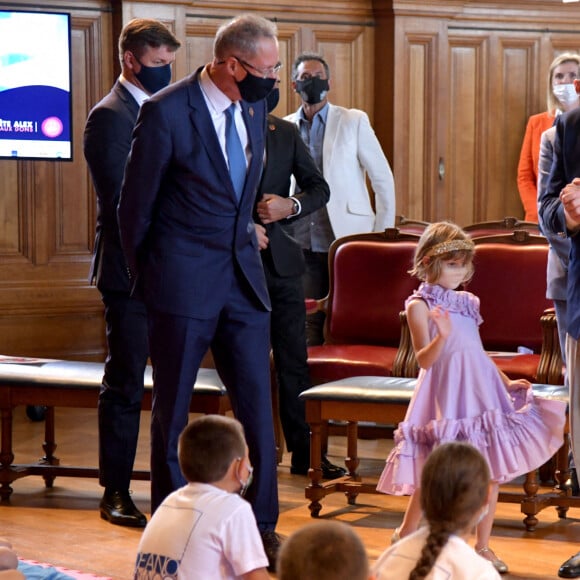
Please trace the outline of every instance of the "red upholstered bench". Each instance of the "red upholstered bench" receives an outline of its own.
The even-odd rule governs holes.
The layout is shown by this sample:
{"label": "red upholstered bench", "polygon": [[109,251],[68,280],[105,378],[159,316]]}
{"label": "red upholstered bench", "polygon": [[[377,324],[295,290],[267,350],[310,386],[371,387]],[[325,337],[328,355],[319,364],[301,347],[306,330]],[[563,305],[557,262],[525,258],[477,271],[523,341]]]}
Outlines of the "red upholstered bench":
{"label": "red upholstered bench", "polygon": [[[8,357],[0,357],[0,409],[1,431],[0,468],[0,500],[8,500],[12,492],[12,482],[27,475],[41,475],[47,487],[51,487],[56,476],[81,477],[98,477],[98,469],[94,467],[78,467],[62,465],[54,453],[56,449],[54,407],[96,408],[103,374],[103,363]],[[39,405],[47,407],[45,428],[44,457],[34,464],[14,464],[12,425],[14,408],[18,405]],[[201,368],[193,389],[190,412],[224,414],[231,409],[226,390],[215,370]],[[151,410],[152,388],[152,374],[149,366],[145,376],[145,392],[142,406],[144,410]],[[133,479],[149,480],[149,471],[134,471]]]}

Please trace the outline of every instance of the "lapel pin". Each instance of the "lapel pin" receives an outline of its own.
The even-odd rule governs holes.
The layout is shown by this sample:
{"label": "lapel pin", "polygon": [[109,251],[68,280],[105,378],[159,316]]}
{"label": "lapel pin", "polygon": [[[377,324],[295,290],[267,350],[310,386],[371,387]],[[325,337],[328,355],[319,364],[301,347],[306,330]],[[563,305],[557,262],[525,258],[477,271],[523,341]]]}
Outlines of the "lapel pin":
{"label": "lapel pin", "polygon": [[271,131],[275,131],[276,129],[275,125],[273,124],[269,124],[269,130]]}
{"label": "lapel pin", "polygon": [[249,109],[249,113],[252,118],[254,115],[254,111],[253,107],[250,107]]}

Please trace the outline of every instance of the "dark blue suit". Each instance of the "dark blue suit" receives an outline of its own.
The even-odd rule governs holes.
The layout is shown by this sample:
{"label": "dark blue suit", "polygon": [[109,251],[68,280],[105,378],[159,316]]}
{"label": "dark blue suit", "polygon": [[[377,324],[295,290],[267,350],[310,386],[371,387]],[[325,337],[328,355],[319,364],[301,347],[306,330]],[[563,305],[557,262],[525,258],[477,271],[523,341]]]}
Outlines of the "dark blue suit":
{"label": "dark blue suit", "polygon": [[108,353],[98,407],[99,433],[99,479],[103,487],[118,491],[129,491],[138,438],[142,398],[144,389],[144,372],[148,358],[147,325],[145,306],[142,301],[130,295],[131,285],[121,245],[116,214],[126,161],[130,151],[132,134],[139,110],[139,104],[118,80],[110,92],[91,110],[86,123],[84,135],[84,152],[92,177],[97,196],[97,219],[94,255],[89,276],[91,282],[95,281],[104,302]]}
{"label": "dark blue suit", "polygon": [[248,495],[261,530],[274,529],[278,514],[275,447],[272,420],[269,375],[269,300],[252,217],[256,190],[262,169],[266,120],[265,102],[241,103],[251,154],[244,190],[238,201],[208,108],[199,85],[199,71],[156,94],[142,106],[135,130],[118,212],[121,237],[128,265],[147,306],[151,355],[154,369],[154,397],[152,417],[152,508],[156,508],[166,495],[184,482],[177,463],[177,439],[188,418],[187,411],[192,388],[202,358],[210,345],[218,371],[230,394],[235,414],[244,426],[255,474]]}
{"label": "dark blue suit", "polygon": [[[564,210],[559,198],[561,190],[576,177],[580,177],[580,109],[575,109],[557,118],[552,168],[547,187],[539,199],[539,211],[544,228],[547,232],[564,237],[568,235],[566,225]],[[570,237],[571,244],[570,259],[568,269],[568,279],[567,292],[568,312],[567,331],[577,341],[580,337],[580,236],[577,234]]]}

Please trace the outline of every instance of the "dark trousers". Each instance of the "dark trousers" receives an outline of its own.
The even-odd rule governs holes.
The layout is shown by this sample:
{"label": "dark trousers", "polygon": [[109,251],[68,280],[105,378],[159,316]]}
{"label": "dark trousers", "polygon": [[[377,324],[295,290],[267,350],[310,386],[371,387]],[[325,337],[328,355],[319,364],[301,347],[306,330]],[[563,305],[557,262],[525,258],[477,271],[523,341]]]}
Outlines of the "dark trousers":
{"label": "dark trousers", "polygon": [[305,420],[305,404],[299,398],[299,394],[310,387],[310,381],[307,360],[304,295],[301,276],[279,277],[272,270],[272,268],[265,259],[264,268],[272,306],[271,319],[271,343],[276,371],[276,377],[278,386],[280,418],[288,451],[295,452],[297,456],[292,459],[308,463],[309,455],[309,427]]}
{"label": "dark trousers", "polygon": [[178,465],[177,448],[179,435],[188,421],[188,410],[193,387],[201,361],[210,346],[218,373],[227,389],[235,416],[243,425],[254,471],[254,478],[246,496],[253,508],[259,528],[263,530],[274,530],[278,516],[277,472],[269,371],[269,313],[258,309],[246,298],[243,290],[234,282],[228,301],[216,317],[208,319],[195,319],[152,310],[148,311],[151,356],[154,372],[154,393],[151,424],[151,486],[152,512],[156,509],[167,495],[186,483]]}
{"label": "dark trousers", "polygon": [[[329,280],[328,253],[320,252],[313,252],[309,250],[303,250],[306,266],[306,270],[303,276],[304,295],[309,298],[319,299],[323,298],[328,294],[329,288]],[[325,315],[321,311],[307,316],[306,327],[307,346],[313,346],[323,344],[324,340],[324,325]]]}
{"label": "dark trousers", "polygon": [[139,430],[141,406],[144,388],[144,373],[148,357],[147,320],[145,307],[143,303],[122,292],[102,292],[102,299],[105,306],[106,337],[108,349],[102,386],[98,403],[99,449],[99,481],[102,486],[115,490],[128,490],[134,465]]}

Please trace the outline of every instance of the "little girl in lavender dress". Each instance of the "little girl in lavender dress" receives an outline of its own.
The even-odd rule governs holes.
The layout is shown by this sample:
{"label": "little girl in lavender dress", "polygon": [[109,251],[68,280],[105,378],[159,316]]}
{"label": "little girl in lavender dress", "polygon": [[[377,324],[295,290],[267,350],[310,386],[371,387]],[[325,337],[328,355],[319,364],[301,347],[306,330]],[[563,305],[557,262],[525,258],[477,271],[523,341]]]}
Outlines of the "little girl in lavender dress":
{"label": "little girl in lavender dress", "polygon": [[430,452],[439,444],[450,441],[465,441],[475,446],[487,460],[492,479],[488,512],[476,527],[476,552],[492,562],[499,573],[507,573],[508,567],[488,546],[500,485],[537,468],[548,460],[562,445],[566,403],[535,398],[527,380],[511,380],[499,370],[483,349],[477,326],[482,323],[478,298],[470,292],[457,290],[473,273],[474,244],[459,227],[449,222],[438,222],[427,227],[418,244],[411,273],[424,282],[406,301],[406,312],[414,350],[420,369],[416,387],[404,420],[394,434],[395,445],[387,460],[377,488],[381,492],[397,495],[411,495],[402,524],[393,534],[393,542],[417,530],[421,517],[419,486],[422,468]]}

